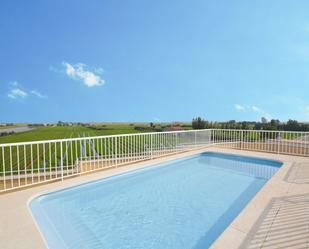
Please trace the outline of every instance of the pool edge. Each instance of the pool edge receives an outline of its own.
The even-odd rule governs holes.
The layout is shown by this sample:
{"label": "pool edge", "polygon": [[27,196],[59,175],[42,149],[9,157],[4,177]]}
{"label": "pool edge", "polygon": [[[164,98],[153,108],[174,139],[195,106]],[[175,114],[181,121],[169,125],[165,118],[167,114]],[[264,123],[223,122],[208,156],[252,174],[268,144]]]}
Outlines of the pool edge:
{"label": "pool edge", "polygon": [[[128,172],[134,169],[142,168],[169,161],[173,159],[179,159],[189,155],[193,155],[208,151],[228,153],[273,160],[280,161],[284,163],[282,167],[277,172],[263,187],[225,230],[212,246],[212,248],[224,248],[220,247],[229,240],[231,234],[234,233],[239,225],[235,225],[235,223],[238,219],[245,214],[248,207],[262,191],[265,194],[264,188],[269,185],[270,182],[283,180],[285,174],[280,172],[284,169],[288,170],[293,161],[304,161],[304,157],[298,157],[265,153],[244,151],[218,148],[213,147],[167,157],[157,160],[138,163],[131,166],[120,167],[115,170],[113,169],[103,172],[98,172],[94,174],[83,176],[79,178],[69,179],[63,182],[59,182],[53,183],[3,195],[0,196],[0,201],[5,202],[5,204],[0,209],[0,218],[2,217],[6,219],[4,223],[7,229],[1,237],[0,247],[5,248],[48,248],[46,244],[44,243],[45,239],[36,225],[35,219],[32,214],[29,204],[35,198],[43,194],[45,194],[91,181],[104,177],[114,175],[122,171]],[[237,245],[241,238],[245,236],[245,232],[240,231],[240,235],[236,234],[235,240],[229,244],[229,248],[238,248]],[[12,231],[17,231],[16,227],[21,220],[18,218],[22,218],[26,223],[19,232],[14,234],[14,241],[12,241]],[[22,231],[26,231],[23,237],[22,235]],[[16,212],[23,215],[17,215]],[[10,213],[8,210],[11,208]]]}

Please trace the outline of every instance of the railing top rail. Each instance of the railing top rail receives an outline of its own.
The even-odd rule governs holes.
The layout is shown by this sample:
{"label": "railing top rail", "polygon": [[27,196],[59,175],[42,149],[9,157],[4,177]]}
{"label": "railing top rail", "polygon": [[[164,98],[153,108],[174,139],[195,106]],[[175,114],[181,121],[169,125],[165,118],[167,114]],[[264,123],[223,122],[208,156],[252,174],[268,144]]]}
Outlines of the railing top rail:
{"label": "railing top rail", "polygon": [[8,143],[0,144],[0,147],[21,146],[26,145],[37,144],[56,143],[74,141],[79,141],[93,139],[94,139],[117,137],[139,136],[142,135],[161,134],[185,133],[191,132],[210,131],[213,129],[200,129],[198,130],[187,130],[173,131],[153,132],[136,133],[122,134],[109,135],[97,136],[80,137],[74,138],[57,139],[49,140],[43,140],[24,142]]}
{"label": "railing top rail", "polygon": [[272,132],[287,133],[297,133],[308,134],[309,136],[309,132],[307,131],[290,131],[274,130],[253,130],[237,129],[231,129],[225,128],[227,129],[210,129],[213,130],[227,130],[238,131],[253,132]]}
{"label": "railing top rail", "polygon": [[286,133],[301,134],[305,134],[309,136],[309,132],[301,131],[290,131],[268,130],[255,130],[233,129],[198,129],[196,130],[186,130],[174,131],[152,132],[137,133],[123,134],[108,135],[96,136],[83,137],[71,138],[59,139],[34,141],[24,142],[8,143],[0,144],[0,148],[2,147],[19,146],[35,144],[57,143],[73,141],[80,141],[92,139],[110,138],[115,137],[119,137],[138,136],[142,135],[161,134],[186,133],[192,132],[213,131],[228,131],[249,132],[261,132],[259,133],[268,132]]}

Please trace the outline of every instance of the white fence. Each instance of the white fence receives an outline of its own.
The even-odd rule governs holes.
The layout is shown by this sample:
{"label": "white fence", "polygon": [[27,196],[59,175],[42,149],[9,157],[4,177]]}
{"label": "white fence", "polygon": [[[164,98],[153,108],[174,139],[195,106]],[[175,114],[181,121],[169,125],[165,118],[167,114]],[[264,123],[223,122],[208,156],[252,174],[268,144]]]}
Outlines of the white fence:
{"label": "white fence", "polygon": [[309,156],[309,132],[301,132],[279,131],[248,130],[212,129],[212,137],[213,143],[221,146],[226,147],[237,149],[257,151],[275,153],[280,154],[284,154],[302,156]]}
{"label": "white fence", "polygon": [[198,131],[185,131],[169,132],[147,133],[77,138],[9,144],[0,144],[0,192],[21,187],[74,176],[87,172],[95,171],[105,168],[118,166],[134,162],[160,157],[169,154],[176,153],[193,149],[211,144],[211,130],[200,130]]}
{"label": "white fence", "polygon": [[42,141],[7,144],[0,144],[0,192],[22,187],[50,181],[61,180],[65,178],[79,175],[84,173],[144,160],[148,160],[170,154],[177,153],[213,145],[237,149],[261,151],[282,154],[309,156],[309,132],[254,131],[250,130],[205,129],[205,130],[146,133],[92,137]]}

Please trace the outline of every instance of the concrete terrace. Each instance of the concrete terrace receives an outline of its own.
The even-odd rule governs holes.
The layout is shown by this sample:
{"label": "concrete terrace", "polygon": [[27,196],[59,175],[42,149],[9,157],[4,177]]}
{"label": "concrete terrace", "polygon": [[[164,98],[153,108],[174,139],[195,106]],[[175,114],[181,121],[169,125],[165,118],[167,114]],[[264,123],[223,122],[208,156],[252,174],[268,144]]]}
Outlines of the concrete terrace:
{"label": "concrete terrace", "polygon": [[150,166],[157,163],[190,155],[204,151],[214,151],[279,160],[285,163],[261,190],[215,242],[211,247],[215,249],[236,248],[309,248],[309,158],[297,156],[293,156],[238,150],[216,147],[210,147],[205,149],[192,151],[164,157],[148,161],[139,162],[126,166],[100,171],[94,174],[89,174],[78,177],[71,178],[61,182],[56,182],[43,185],[34,186],[30,188],[0,195],[0,248],[11,249],[34,249],[47,248],[43,238],[38,229],[28,207],[30,200],[41,194],[61,189],[128,171]]}
{"label": "concrete terrace", "polygon": [[248,248],[252,249],[263,248],[309,248],[309,162],[308,158],[302,157],[267,154],[263,153],[237,151],[237,154],[242,154],[256,156],[260,156],[264,158],[274,159],[283,161],[284,165],[270,180],[217,240],[211,248]]}

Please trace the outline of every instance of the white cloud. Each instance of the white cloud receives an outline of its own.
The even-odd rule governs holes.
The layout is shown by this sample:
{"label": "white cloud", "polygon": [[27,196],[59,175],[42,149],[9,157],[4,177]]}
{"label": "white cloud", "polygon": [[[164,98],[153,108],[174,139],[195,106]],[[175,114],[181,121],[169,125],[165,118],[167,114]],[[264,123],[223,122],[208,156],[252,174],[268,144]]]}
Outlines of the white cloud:
{"label": "white cloud", "polygon": [[235,109],[240,112],[250,112],[254,111],[253,112],[258,114],[262,117],[264,117],[268,119],[271,119],[272,117],[271,115],[262,109],[254,105],[250,106],[251,105],[245,105],[235,104]]}
{"label": "white cloud", "polygon": [[13,81],[9,83],[11,86],[15,87],[19,86],[19,83],[17,81]]}
{"label": "white cloud", "polygon": [[100,68],[96,68],[92,71],[89,70],[85,64],[80,63],[73,65],[66,62],[62,62],[63,66],[65,67],[65,71],[66,75],[75,80],[77,80],[82,81],[85,85],[89,87],[100,86],[104,84],[105,83],[104,79],[102,79],[100,73],[101,75],[103,71],[104,70]]}
{"label": "white cloud", "polygon": [[34,96],[42,99],[47,97],[48,96],[44,95],[37,90],[30,90],[32,91],[24,90],[23,87],[16,81],[12,81],[14,82],[9,82],[9,84],[10,88],[11,88],[7,94],[7,97],[13,99],[23,99],[30,96]]}
{"label": "white cloud", "polygon": [[7,96],[12,99],[24,98],[28,96],[28,93],[24,91],[19,88],[14,88],[10,90]]}
{"label": "white cloud", "polygon": [[261,111],[260,108],[256,107],[257,106],[252,106],[252,110],[256,112],[260,112]]}
{"label": "white cloud", "polygon": [[37,97],[39,98],[43,98],[41,99],[46,98],[47,98],[47,96],[42,94],[38,91],[36,90],[32,90],[31,93],[32,94]]}
{"label": "white cloud", "polygon": [[271,119],[272,117],[271,115],[262,109],[256,106],[253,106],[251,107],[253,111],[259,114],[263,117],[268,118],[266,119]]}
{"label": "white cloud", "polygon": [[237,104],[235,104],[235,109],[238,111],[244,111],[245,109],[245,107],[241,105]]}

